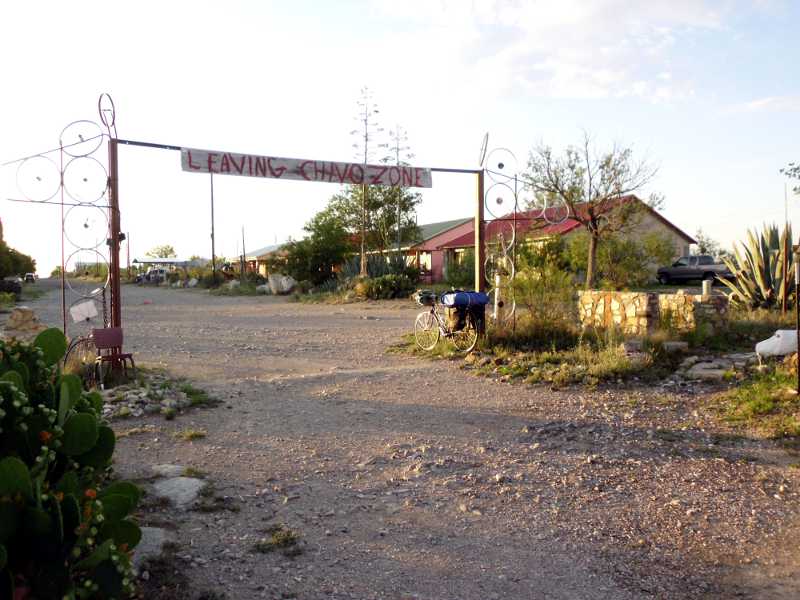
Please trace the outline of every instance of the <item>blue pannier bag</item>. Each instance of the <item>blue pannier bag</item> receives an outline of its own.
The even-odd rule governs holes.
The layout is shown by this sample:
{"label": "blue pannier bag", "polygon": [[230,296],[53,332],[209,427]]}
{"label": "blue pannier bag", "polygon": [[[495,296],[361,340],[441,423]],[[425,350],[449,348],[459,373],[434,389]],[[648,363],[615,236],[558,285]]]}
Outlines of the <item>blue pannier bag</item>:
{"label": "blue pannier bag", "polygon": [[489,296],[482,292],[453,290],[454,291],[443,293],[440,298],[440,302],[447,307],[455,307],[486,306],[490,301]]}

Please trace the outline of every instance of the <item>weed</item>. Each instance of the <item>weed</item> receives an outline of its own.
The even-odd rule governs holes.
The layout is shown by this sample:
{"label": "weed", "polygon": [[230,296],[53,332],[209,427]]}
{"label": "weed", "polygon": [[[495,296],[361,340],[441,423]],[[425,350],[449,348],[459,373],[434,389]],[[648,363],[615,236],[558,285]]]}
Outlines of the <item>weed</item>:
{"label": "weed", "polygon": [[155,427],[151,425],[146,425],[148,426],[134,427],[129,429],[116,432],[116,438],[119,439],[127,437],[144,433],[152,433],[158,431]]}
{"label": "weed", "polygon": [[724,417],[730,422],[750,427],[772,438],[793,437],[800,435],[800,421],[797,417],[800,406],[800,400],[794,389],[794,374],[784,367],[779,365],[761,373],[756,373],[741,385],[722,396]]}
{"label": "weed", "polygon": [[192,467],[185,467],[182,473],[182,476],[187,477],[202,479],[206,478],[206,473],[202,471]]}
{"label": "weed", "polygon": [[276,525],[263,531],[271,536],[263,538],[256,543],[252,548],[252,552],[263,553],[268,553],[277,550],[281,550],[285,556],[296,556],[302,553],[302,550],[298,544],[299,538],[295,532],[283,525]]}
{"label": "weed", "polygon": [[192,441],[198,439],[205,438],[207,434],[206,430],[198,429],[183,429],[185,430],[178,431],[174,433],[175,437],[184,441]]}
{"label": "weed", "polygon": [[192,406],[210,405],[217,402],[204,390],[195,387],[189,383],[182,383],[179,389],[187,396]]}

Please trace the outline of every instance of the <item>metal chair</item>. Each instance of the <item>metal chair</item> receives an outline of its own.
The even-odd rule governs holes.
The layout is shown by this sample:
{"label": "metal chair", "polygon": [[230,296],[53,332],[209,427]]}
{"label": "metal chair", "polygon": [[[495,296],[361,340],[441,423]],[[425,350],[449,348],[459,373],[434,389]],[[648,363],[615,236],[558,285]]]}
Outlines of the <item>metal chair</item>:
{"label": "metal chair", "polygon": [[120,327],[107,327],[109,328],[95,329],[92,330],[92,337],[97,350],[98,354],[95,360],[95,369],[96,381],[102,384],[102,367],[105,362],[121,362],[126,378],[128,374],[127,369],[127,361],[129,361],[133,370],[134,377],[136,377],[136,368],[132,353],[122,353],[123,337],[123,329]]}

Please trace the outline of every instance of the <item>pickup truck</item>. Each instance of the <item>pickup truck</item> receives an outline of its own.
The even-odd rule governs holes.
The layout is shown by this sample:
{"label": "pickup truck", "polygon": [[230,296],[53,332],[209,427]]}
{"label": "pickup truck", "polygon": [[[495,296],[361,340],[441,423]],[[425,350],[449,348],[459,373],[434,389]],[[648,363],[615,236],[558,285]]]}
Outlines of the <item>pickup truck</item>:
{"label": "pickup truck", "polygon": [[657,278],[660,283],[665,285],[676,282],[684,282],[692,280],[707,280],[714,281],[719,278],[732,279],[733,275],[725,265],[714,261],[713,257],[708,255],[699,255],[695,256],[683,256],[670,266],[658,268]]}

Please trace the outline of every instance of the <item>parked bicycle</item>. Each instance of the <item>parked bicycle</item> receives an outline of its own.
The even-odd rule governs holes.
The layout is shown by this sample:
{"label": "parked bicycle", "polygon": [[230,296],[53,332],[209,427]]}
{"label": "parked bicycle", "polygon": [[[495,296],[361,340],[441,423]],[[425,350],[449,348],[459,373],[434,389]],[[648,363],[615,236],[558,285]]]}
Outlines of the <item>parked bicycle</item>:
{"label": "parked bicycle", "polygon": [[479,335],[483,332],[485,319],[485,307],[489,300],[488,296],[481,292],[467,292],[456,290],[439,295],[429,290],[418,290],[414,296],[415,301],[422,306],[429,307],[429,310],[419,313],[415,319],[414,331],[416,344],[422,349],[428,351],[433,349],[442,337],[448,339],[459,351],[468,352],[475,348]]}

